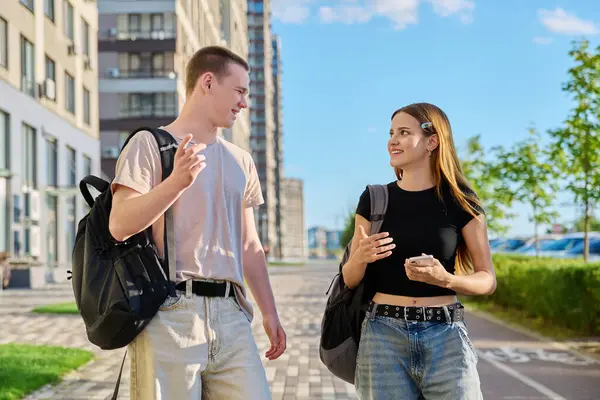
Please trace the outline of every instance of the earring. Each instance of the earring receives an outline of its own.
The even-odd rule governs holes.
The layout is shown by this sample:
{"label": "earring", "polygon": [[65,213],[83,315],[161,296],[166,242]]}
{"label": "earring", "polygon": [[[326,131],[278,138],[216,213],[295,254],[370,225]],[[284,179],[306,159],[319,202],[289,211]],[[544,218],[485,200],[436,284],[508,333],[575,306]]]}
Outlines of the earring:
{"label": "earring", "polygon": [[427,149],[428,153],[429,153],[429,157],[431,157],[432,153],[430,149]]}

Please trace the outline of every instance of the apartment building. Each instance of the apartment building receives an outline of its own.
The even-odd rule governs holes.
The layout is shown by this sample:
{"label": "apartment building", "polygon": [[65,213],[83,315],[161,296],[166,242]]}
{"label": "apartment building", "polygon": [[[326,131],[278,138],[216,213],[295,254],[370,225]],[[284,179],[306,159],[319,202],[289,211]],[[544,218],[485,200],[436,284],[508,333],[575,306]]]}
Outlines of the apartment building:
{"label": "apartment building", "polygon": [[9,251],[11,259],[20,259],[46,266],[46,277],[66,278],[66,268],[70,263],[77,223],[88,210],[77,187],[82,176],[99,173],[100,146],[99,141],[97,92],[97,8],[94,2],[82,0],[2,0],[0,11],[0,251]]}
{"label": "apartment building", "polygon": [[285,215],[284,211],[286,198],[282,195],[284,174],[283,163],[283,88],[282,71],[281,48],[280,39],[278,35],[272,35],[272,66],[274,93],[273,96],[273,107],[274,127],[273,131],[274,153],[275,162],[274,169],[274,187],[276,201],[275,208],[275,241],[274,256],[278,258],[283,258],[283,239],[285,235]]}
{"label": "apartment building", "polygon": [[270,21],[270,2],[266,0],[248,0],[249,63],[251,68],[250,77],[250,98],[251,102],[250,111],[251,130],[250,145],[260,181],[265,203],[256,210],[255,217],[262,244],[270,249],[276,249],[280,247],[278,242],[276,210],[279,200],[275,189],[276,175],[275,134],[275,124],[274,103],[275,91],[272,68],[273,52]]}
{"label": "apartment building", "polygon": [[284,233],[282,236],[282,253],[281,258],[288,260],[304,260],[307,256],[307,246],[305,226],[303,187],[303,181],[299,179],[289,178],[285,178],[282,182],[282,194],[284,207],[282,209],[284,225],[282,229]]}
{"label": "apartment building", "polygon": [[[185,67],[190,57],[202,47],[209,45],[219,45],[227,47],[247,59],[248,55],[248,43],[246,19],[246,2],[242,0],[199,1],[185,0],[149,0],[141,2],[126,0],[98,0],[99,22],[98,42],[99,56],[100,128],[102,152],[102,170],[107,177],[113,177],[117,157],[127,136],[138,127],[166,125],[176,118],[185,99]],[[249,151],[250,116],[247,111],[238,116],[235,127],[220,132],[223,137]]]}

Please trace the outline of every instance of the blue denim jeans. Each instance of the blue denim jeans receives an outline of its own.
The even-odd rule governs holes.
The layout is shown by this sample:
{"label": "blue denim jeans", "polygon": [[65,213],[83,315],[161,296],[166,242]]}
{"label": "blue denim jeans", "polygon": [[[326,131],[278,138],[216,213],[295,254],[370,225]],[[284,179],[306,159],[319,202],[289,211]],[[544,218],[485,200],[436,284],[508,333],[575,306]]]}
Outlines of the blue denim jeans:
{"label": "blue denim jeans", "polygon": [[477,354],[468,336],[466,324],[462,321],[454,322],[416,322],[376,315],[369,311],[363,321],[361,338],[358,351],[355,384],[358,398],[362,400],[394,399],[459,400],[479,400],[483,398],[480,387],[480,381],[477,369]]}

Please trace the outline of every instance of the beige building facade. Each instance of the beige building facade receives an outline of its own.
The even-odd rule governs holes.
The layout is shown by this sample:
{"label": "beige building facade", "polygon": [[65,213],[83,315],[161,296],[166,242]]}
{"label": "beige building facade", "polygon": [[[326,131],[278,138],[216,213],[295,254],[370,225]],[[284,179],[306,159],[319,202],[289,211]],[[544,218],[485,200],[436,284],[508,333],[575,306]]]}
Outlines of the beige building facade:
{"label": "beige building facade", "polygon": [[282,195],[284,199],[284,205],[282,212],[284,216],[283,220],[284,222],[282,239],[282,259],[291,260],[303,260],[308,257],[307,250],[307,238],[305,226],[305,216],[303,190],[303,181],[299,179],[289,178],[285,178],[282,182]]}
{"label": "beige building facade", "polygon": [[19,259],[46,265],[45,274],[46,279],[64,279],[70,262],[77,224],[87,210],[78,188],[79,181],[86,175],[99,173],[98,76],[97,59],[97,8],[94,2],[79,0],[3,0],[0,9],[0,251],[8,251],[12,259]]}

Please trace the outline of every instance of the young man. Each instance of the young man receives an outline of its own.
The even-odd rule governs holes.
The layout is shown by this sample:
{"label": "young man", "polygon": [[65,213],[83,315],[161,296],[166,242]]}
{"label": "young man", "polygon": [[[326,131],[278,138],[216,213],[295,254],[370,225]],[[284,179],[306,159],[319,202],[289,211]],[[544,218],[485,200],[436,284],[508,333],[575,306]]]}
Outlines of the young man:
{"label": "young man", "polygon": [[151,322],[129,347],[131,363],[131,399],[161,399],[262,400],[271,398],[265,374],[251,330],[252,308],[246,297],[245,279],[262,313],[263,325],[272,345],[265,355],[270,360],[278,358],[286,349],[286,335],[280,323],[267,273],[265,256],[255,226],[253,208],[264,202],[257,173],[250,154],[218,136],[217,129],[231,127],[240,111],[246,107],[249,82],[248,65],[242,58],[224,48],[213,46],[200,49],[188,62],[186,74],[186,101],[179,116],[165,128],[178,142],[172,174],[162,182],[159,149],[150,132],[140,132],[132,138],[118,159],[113,185],[113,206],[110,218],[110,231],[117,240],[122,241],[150,226],[160,255],[164,254],[164,230],[163,213],[174,204],[177,297],[168,299]]}

